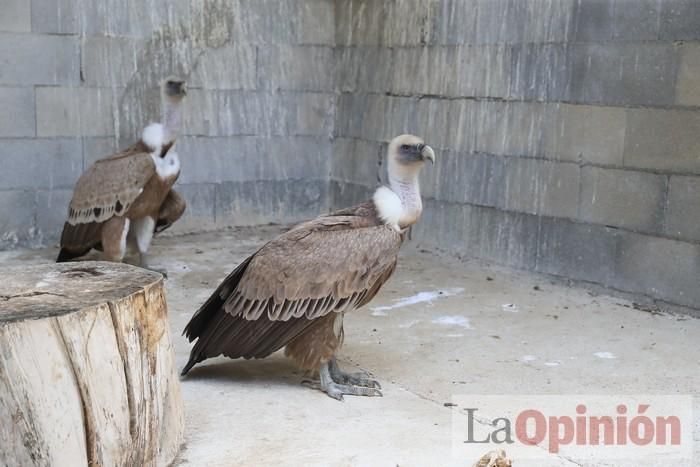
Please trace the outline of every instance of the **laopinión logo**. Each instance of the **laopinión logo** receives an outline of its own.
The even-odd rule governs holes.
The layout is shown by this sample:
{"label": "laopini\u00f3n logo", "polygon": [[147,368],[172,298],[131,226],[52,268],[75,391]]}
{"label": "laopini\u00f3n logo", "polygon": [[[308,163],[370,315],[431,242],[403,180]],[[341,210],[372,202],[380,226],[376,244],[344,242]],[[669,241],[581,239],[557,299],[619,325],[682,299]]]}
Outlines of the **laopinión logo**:
{"label": "laopini\u00f3n logo", "polygon": [[593,464],[608,461],[634,461],[634,465],[667,465],[671,462],[690,461],[692,455],[693,431],[692,396],[626,395],[587,396],[583,395],[549,396],[525,396],[459,395],[453,397],[452,450],[456,458],[472,458],[489,449],[505,449],[516,464],[522,459],[566,459],[570,461]]}

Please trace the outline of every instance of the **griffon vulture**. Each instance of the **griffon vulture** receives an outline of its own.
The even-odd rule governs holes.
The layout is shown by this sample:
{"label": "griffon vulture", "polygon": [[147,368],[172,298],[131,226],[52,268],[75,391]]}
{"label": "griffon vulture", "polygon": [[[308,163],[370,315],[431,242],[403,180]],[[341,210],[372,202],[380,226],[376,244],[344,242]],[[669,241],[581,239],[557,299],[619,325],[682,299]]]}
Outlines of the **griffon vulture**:
{"label": "griffon vulture", "polygon": [[185,200],[171,188],[180,174],[180,162],[173,146],[178,135],[181,123],[181,103],[186,93],[185,81],[175,78],[168,78],[162,83],[162,123],[152,123],[144,129],[140,140],[126,150],[97,161],[82,174],[77,183],[69,207],[68,219],[64,225],[60,243],[61,249],[56,262],[66,261],[84,255],[93,248],[103,250],[105,260],[122,261],[127,249],[127,239],[134,243],[140,255],[140,266],[148,267],[146,254],[154,233],[166,229],[181,216],[185,208]]}
{"label": "griffon vulture", "polygon": [[338,367],[335,356],[343,340],[343,319],[345,312],[359,308],[371,301],[395,270],[398,252],[406,229],[418,221],[422,211],[418,177],[426,161],[435,162],[435,152],[415,135],[401,135],[392,140],[388,148],[388,165],[389,187],[379,187],[370,201],[301,224],[275,238],[245,260],[231,273],[193,316],[183,332],[190,341],[198,339],[182,372],[184,376],[196,363],[221,354],[231,358],[263,358],[282,348],[303,369],[319,372],[321,390],[339,401],[346,395],[379,396],[380,385],[365,374],[347,374]]}

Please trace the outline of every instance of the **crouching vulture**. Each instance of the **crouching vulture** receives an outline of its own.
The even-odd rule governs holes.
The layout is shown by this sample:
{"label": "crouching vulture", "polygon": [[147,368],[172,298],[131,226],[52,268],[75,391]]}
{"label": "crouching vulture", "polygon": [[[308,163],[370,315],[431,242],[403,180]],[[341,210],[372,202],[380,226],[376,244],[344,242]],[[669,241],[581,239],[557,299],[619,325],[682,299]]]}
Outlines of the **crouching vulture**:
{"label": "crouching vulture", "polygon": [[378,188],[370,201],[300,224],[269,242],[245,260],[231,273],[193,316],[183,332],[190,342],[197,339],[183,372],[184,376],[196,363],[222,354],[231,358],[263,358],[282,348],[304,370],[318,371],[321,391],[341,401],[344,395],[380,396],[380,385],[365,374],[349,374],[340,370],[335,356],[343,341],[343,319],[345,313],[359,308],[371,301],[395,270],[399,250],[406,230],[419,220],[422,210],[418,176],[426,161],[435,162],[435,151],[414,135],[401,135],[391,141],[388,148],[388,167],[389,185]]}
{"label": "crouching vulture", "polygon": [[171,188],[180,174],[180,162],[174,146],[181,124],[181,104],[186,92],[185,82],[176,78],[168,78],[161,85],[162,103],[162,123],[152,123],[144,129],[140,140],[125,150],[97,161],[83,173],[76,184],[61,238],[61,249],[56,262],[67,261],[84,255],[94,248],[103,251],[105,260],[122,261],[126,252],[128,242],[135,245],[140,255],[140,266],[148,267],[146,254],[154,234],[166,229],[182,215],[186,205],[184,199]]}

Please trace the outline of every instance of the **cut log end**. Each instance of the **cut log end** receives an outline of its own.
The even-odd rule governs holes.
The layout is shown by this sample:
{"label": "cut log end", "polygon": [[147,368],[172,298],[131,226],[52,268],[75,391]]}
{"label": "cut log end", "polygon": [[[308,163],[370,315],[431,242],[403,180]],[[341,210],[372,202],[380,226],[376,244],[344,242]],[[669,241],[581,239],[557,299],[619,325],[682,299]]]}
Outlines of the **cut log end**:
{"label": "cut log end", "polygon": [[52,264],[6,269],[0,288],[0,418],[13,422],[0,424],[0,465],[52,465],[151,466],[168,465],[176,456],[183,439],[184,421],[179,383],[175,370],[162,278],[159,274],[123,264],[96,262]]}

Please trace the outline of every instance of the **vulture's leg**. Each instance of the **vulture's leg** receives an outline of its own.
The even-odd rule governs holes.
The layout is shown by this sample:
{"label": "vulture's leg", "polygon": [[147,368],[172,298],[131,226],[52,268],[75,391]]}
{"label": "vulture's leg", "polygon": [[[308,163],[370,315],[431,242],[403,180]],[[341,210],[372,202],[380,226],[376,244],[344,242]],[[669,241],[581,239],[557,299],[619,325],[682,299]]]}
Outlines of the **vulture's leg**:
{"label": "vulture's leg", "polygon": [[326,362],[321,365],[319,372],[320,376],[320,386],[321,390],[333,398],[339,400],[343,400],[343,395],[372,396],[381,396],[382,394],[378,389],[369,387],[338,383],[332,379],[329,362]]}
{"label": "vulture's leg", "polygon": [[103,253],[103,259],[107,261],[120,262],[122,261],[126,252],[126,247],[127,235],[129,230],[130,222],[129,218],[115,216],[106,221],[102,227],[100,240],[102,245]]}
{"label": "vulture's leg", "polygon": [[379,382],[370,378],[368,372],[349,373],[343,372],[339,367],[335,356],[328,362],[330,374],[333,380],[338,383],[364,387],[381,389],[381,386]]}
{"label": "vulture's leg", "polygon": [[168,271],[154,268],[149,265],[147,253],[149,247],[154,233],[155,221],[152,217],[148,216],[143,218],[132,221],[132,230],[135,235],[137,248],[138,250],[140,259],[139,266],[162,274],[167,278],[167,272]]}

